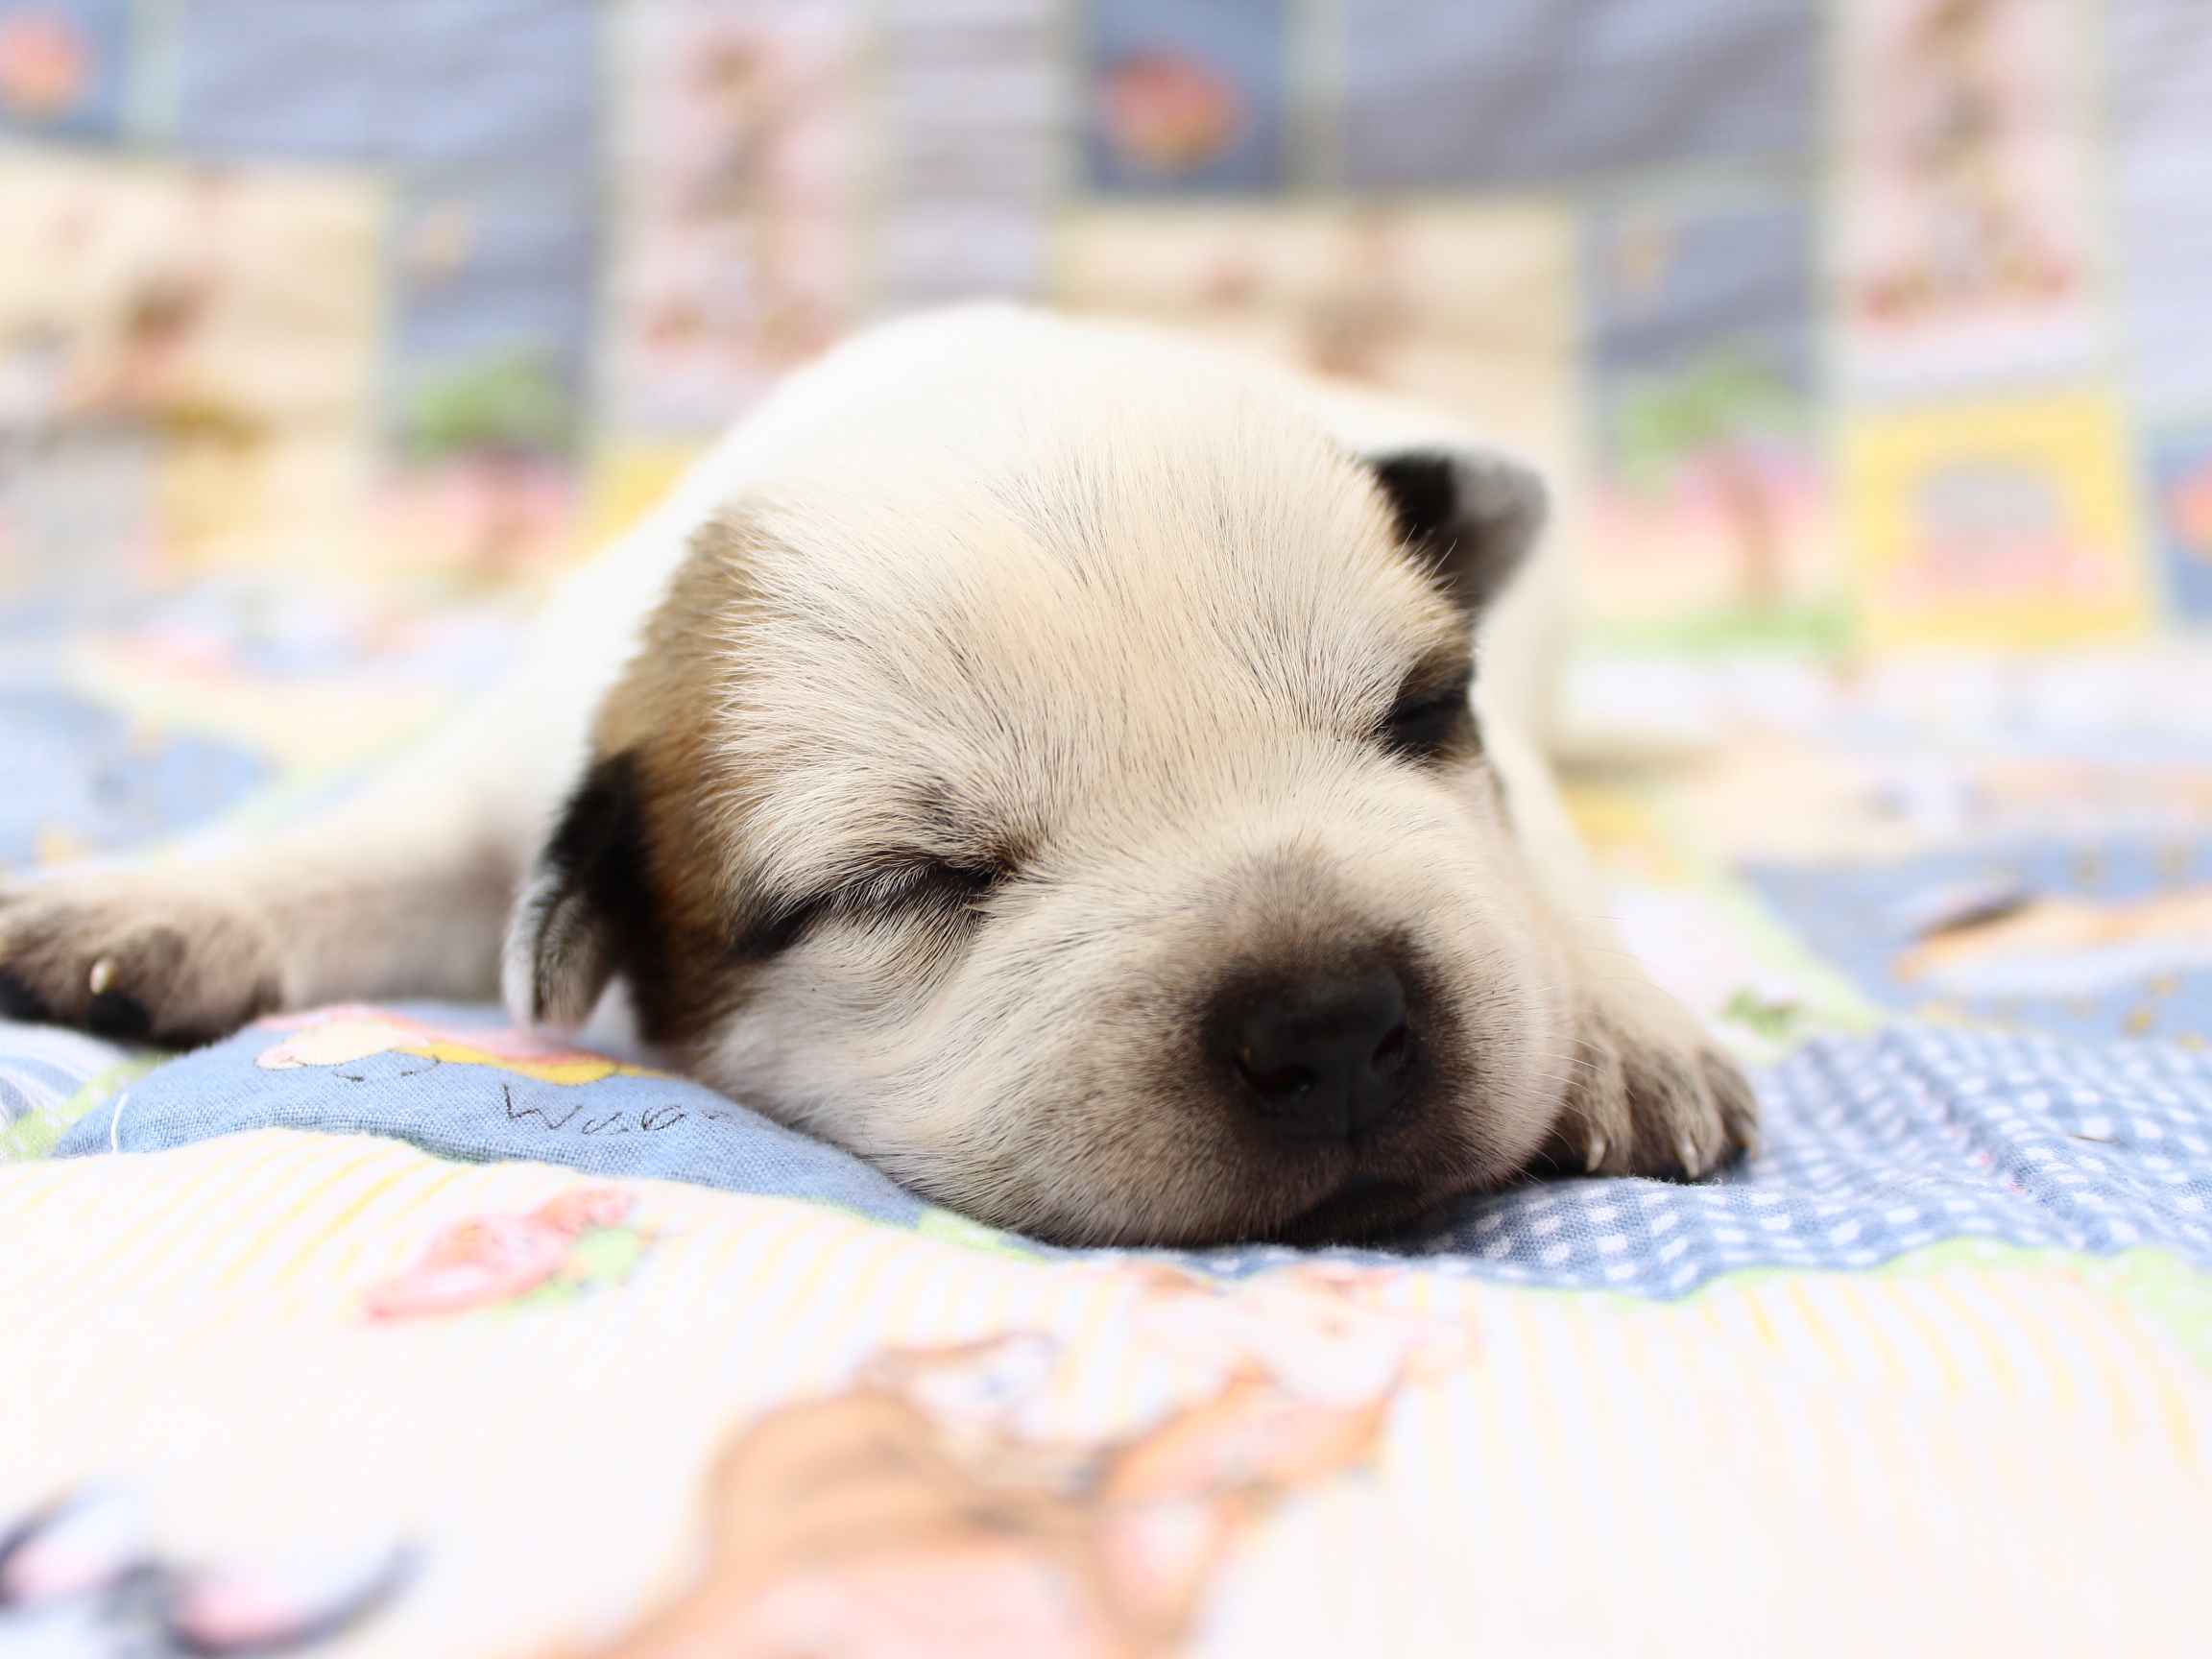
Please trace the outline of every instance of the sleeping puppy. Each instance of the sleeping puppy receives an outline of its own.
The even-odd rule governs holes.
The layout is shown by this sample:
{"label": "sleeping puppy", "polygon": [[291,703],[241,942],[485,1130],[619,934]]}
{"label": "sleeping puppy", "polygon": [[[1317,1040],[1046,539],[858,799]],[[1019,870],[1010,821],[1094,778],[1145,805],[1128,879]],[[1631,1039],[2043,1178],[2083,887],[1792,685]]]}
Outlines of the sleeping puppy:
{"label": "sleeping puppy", "polygon": [[1153,333],[986,307],[904,322],[863,335],[790,380],[700,465],[661,513],[566,585],[509,674],[469,713],[325,816],[223,859],[23,883],[0,898],[0,990],[14,1012],[179,1045],[207,1041],[262,1013],[348,998],[504,994],[517,1017],[566,1029],[623,1007],[648,1052],[759,1110],[850,1148],[926,1196],[992,1223],[1075,1244],[1368,1236],[1535,1166],[1698,1177],[1751,1142],[1755,1108],[1740,1073],[1622,950],[1535,741],[1558,583],[1528,559],[1544,512],[1536,477],[1444,421],[1238,363]]}

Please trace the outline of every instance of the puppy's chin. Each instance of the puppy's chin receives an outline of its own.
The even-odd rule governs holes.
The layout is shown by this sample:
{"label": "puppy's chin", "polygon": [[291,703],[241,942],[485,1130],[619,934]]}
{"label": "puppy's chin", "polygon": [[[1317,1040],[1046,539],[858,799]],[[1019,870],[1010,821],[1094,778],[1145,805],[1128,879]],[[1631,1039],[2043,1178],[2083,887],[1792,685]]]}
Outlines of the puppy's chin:
{"label": "puppy's chin", "polygon": [[1311,1245],[1334,1242],[1363,1242],[1377,1239],[1439,1208],[1456,1193],[1433,1191],[1423,1183],[1356,1175],[1345,1179],[1327,1198],[1278,1229],[1274,1237],[1286,1243]]}
{"label": "puppy's chin", "polygon": [[1022,1114],[1028,1123],[1058,1125],[1052,1139],[873,1154],[877,1162],[923,1196],[990,1224],[1062,1246],[1207,1246],[1260,1242],[1311,1245],[1373,1241],[1405,1228],[1459,1196],[1513,1180],[1533,1157],[1557,1112],[1555,1103],[1516,1099],[1498,1108],[1480,1098],[1431,1103],[1347,1143],[1287,1145],[1224,1108],[1213,1092],[1188,1090],[1174,1100],[1124,1098],[1116,1110],[1097,1098]]}
{"label": "puppy's chin", "polygon": [[951,1166],[906,1163],[899,1171],[905,1183],[936,1202],[996,1226],[1066,1247],[1156,1246],[1199,1247],[1251,1243],[1308,1245],[1378,1241],[1437,1210],[1456,1196],[1499,1184],[1516,1173],[1517,1165],[1466,1165],[1446,1175],[1433,1167],[1420,1174],[1402,1167],[1376,1174],[1339,1158],[1334,1169],[1259,1169],[1230,1162],[1186,1165],[1171,1178],[1134,1185],[1064,1166],[1053,1171],[1055,1192],[1015,1189],[1003,1180],[974,1181],[973,1173]]}

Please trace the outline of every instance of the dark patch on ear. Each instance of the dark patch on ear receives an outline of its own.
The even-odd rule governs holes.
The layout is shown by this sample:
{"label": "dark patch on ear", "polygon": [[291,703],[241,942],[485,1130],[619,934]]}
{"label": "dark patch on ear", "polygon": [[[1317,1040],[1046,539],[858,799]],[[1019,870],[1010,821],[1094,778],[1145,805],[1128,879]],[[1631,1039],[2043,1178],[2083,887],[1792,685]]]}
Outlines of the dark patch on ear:
{"label": "dark patch on ear", "polygon": [[1542,527],[1548,508],[1544,486],[1533,470],[1500,453],[1479,451],[1417,450],[1368,459],[1391,510],[1400,538],[1438,579],[1453,601],[1471,615],[1496,597],[1524,562]]}
{"label": "dark patch on ear", "polygon": [[1372,465],[1392,507],[1400,539],[1411,546],[1431,556],[1447,545],[1459,496],[1453,460],[1443,454],[1413,453],[1382,458]]}
{"label": "dark patch on ear", "polygon": [[641,851],[636,757],[628,751],[598,761],[572,792],[543,852],[544,865],[566,881],[592,883],[613,878],[620,881],[622,868],[635,865]]}
{"label": "dark patch on ear", "polygon": [[655,959],[656,905],[648,871],[650,852],[636,756],[628,751],[597,761],[570,795],[541,853],[532,887],[526,941],[527,1012],[532,1019],[568,1026],[583,1022],[615,971],[637,972]]}

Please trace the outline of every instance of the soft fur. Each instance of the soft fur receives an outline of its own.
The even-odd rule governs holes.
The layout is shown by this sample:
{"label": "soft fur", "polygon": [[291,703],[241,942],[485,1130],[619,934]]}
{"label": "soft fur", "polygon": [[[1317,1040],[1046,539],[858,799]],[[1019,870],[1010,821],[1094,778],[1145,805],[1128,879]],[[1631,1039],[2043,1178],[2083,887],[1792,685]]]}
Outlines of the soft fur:
{"label": "soft fur", "polygon": [[[1525,562],[1543,517],[1534,475],[1443,420],[1240,365],[1154,334],[991,308],[910,321],[862,336],[791,381],[702,464],[657,517],[571,582],[508,678],[470,713],[338,810],[237,857],[20,884],[0,898],[0,992],[22,1012],[179,1042],[206,1040],[263,1011],[338,998],[489,992],[503,950],[506,998],[520,1017],[568,1026],[621,1002],[649,1049],[747,1103],[851,1148],[929,1196],[993,1222],[1075,1242],[1363,1236],[1535,1166],[1700,1176],[1752,1139],[1753,1105],[1738,1072],[1621,950],[1537,746],[1557,580]],[[1315,1114],[1310,1069],[1260,1053],[1280,1028],[1294,1060],[1335,1053],[1310,1032],[1370,1019],[1369,1117]],[[1464,695],[1479,621],[1485,667],[1473,709]]]}

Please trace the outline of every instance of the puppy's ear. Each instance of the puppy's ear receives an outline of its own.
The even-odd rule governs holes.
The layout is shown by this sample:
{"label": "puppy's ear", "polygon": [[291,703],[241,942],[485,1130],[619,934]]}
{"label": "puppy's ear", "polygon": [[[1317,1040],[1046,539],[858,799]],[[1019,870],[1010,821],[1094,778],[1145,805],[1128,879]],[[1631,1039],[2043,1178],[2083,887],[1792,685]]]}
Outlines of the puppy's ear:
{"label": "puppy's ear", "polygon": [[1439,581],[1449,597],[1473,615],[1502,591],[1533,547],[1549,514],[1548,493],[1539,475],[1526,465],[1496,450],[1408,450],[1366,457],[1395,516],[1399,536]]}
{"label": "puppy's ear", "polygon": [[647,844],[634,755],[623,753],[597,761],[566,800],[511,916],[502,961],[502,990],[509,1011],[521,1022],[573,1030],[588,1020],[621,960],[626,937],[646,916],[651,900],[646,881]]}

